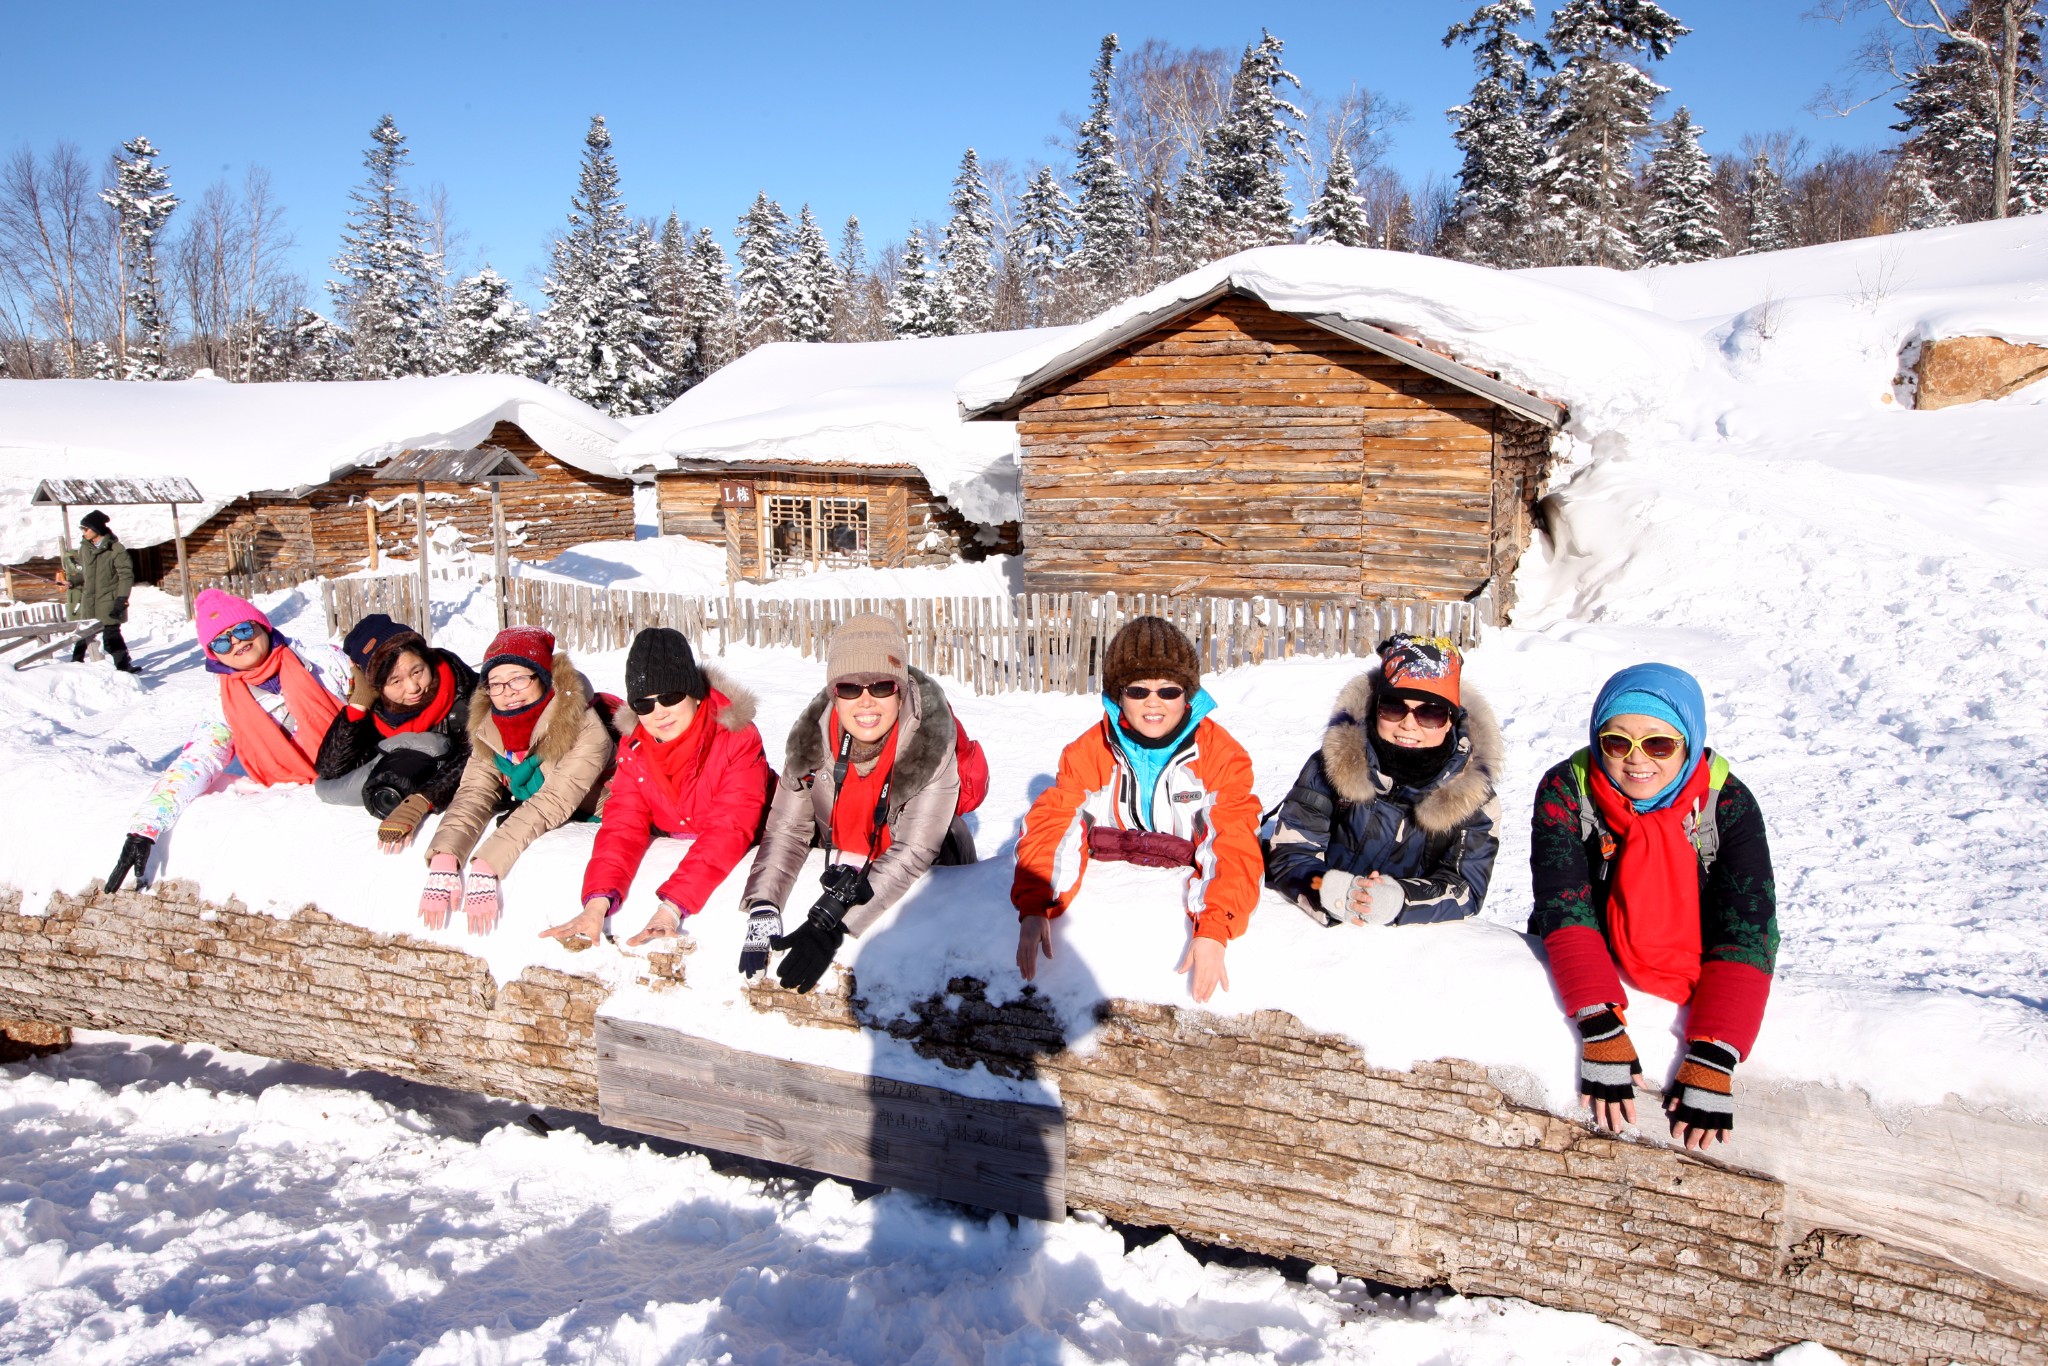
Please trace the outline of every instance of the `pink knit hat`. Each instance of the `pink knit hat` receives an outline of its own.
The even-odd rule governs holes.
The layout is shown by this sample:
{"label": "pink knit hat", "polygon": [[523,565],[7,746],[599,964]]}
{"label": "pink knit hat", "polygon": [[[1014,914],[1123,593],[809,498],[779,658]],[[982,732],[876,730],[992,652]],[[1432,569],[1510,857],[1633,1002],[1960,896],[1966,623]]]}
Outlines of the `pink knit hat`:
{"label": "pink knit hat", "polygon": [[265,614],[252,603],[218,588],[208,588],[200,591],[194,599],[195,627],[199,642],[204,646],[232,627],[243,622],[252,622],[262,627],[267,634],[275,635],[275,629]]}

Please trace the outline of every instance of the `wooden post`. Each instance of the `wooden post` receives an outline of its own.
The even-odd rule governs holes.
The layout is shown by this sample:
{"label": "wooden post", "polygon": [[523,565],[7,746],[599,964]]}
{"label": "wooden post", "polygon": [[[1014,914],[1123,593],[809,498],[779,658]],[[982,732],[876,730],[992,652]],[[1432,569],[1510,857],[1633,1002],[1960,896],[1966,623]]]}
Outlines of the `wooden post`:
{"label": "wooden post", "polygon": [[417,543],[419,586],[419,621],[413,624],[423,639],[431,643],[431,617],[429,575],[426,483],[422,479],[417,486],[418,509],[417,514]]}
{"label": "wooden post", "polygon": [[379,568],[379,534],[377,512],[374,500],[365,498],[366,533],[369,545],[368,567],[372,570]]}
{"label": "wooden post", "polygon": [[503,631],[509,625],[506,600],[507,554],[506,534],[503,513],[500,481],[494,480],[489,483],[491,500],[495,569],[494,592],[496,600],[498,630]]}
{"label": "wooden post", "polygon": [[177,557],[181,594],[187,619],[193,619],[193,600],[185,541],[180,524],[177,503],[172,501],[169,505]]}

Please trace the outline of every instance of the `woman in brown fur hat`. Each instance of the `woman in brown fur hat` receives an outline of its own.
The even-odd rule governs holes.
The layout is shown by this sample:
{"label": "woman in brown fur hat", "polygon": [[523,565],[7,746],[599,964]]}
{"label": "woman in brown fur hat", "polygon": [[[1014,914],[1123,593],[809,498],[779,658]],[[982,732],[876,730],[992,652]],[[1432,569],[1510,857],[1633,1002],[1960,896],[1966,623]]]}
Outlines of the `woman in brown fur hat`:
{"label": "woman in brown fur hat", "polygon": [[1461,655],[1451,640],[1398,634],[1381,645],[1381,668],[1355,678],[1340,694],[1320,749],[1307,761],[1279,812],[1278,825],[1266,853],[1266,882],[1324,925],[1403,925],[1459,919],[1475,914],[1484,898],[1498,848],[1496,783],[1502,767],[1503,741],[1492,711],[1473,689],[1461,686]]}

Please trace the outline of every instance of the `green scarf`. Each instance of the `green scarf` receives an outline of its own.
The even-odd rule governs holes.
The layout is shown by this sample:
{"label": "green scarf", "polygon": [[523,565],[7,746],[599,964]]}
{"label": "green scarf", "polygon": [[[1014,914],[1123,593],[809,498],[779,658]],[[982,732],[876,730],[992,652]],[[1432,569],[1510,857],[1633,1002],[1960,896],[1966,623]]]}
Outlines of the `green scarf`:
{"label": "green scarf", "polygon": [[503,754],[494,754],[493,758],[514,800],[522,802],[529,799],[541,790],[545,782],[540,756],[530,751],[524,759],[515,764]]}

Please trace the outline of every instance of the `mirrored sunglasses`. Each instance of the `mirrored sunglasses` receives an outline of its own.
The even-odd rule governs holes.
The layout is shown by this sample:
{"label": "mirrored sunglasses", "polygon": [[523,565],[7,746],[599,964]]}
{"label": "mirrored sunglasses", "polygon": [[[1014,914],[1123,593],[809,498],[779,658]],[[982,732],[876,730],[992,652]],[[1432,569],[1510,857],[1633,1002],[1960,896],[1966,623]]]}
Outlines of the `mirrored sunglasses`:
{"label": "mirrored sunglasses", "polygon": [[1125,686],[1121,695],[1127,700],[1138,701],[1146,700],[1156,694],[1161,700],[1168,701],[1178,700],[1185,695],[1186,690],[1178,685],[1166,685],[1155,689],[1133,684]]}
{"label": "mirrored sunglasses", "polygon": [[1377,716],[1389,722],[1398,722],[1403,718],[1412,716],[1418,725],[1426,729],[1438,729],[1447,726],[1454,717],[1455,709],[1447,703],[1436,701],[1416,701],[1389,695],[1378,698],[1376,706]]}
{"label": "mirrored sunglasses", "polygon": [[679,706],[689,695],[685,692],[677,691],[631,699],[631,709],[637,714],[643,716],[650,715],[657,707],[672,708]]}
{"label": "mirrored sunglasses", "polygon": [[842,700],[852,700],[861,696],[864,692],[876,698],[887,698],[896,694],[899,686],[898,681],[892,678],[886,678],[863,684],[847,681],[837,683],[834,687],[835,695]]}
{"label": "mirrored sunglasses", "polygon": [[238,642],[247,642],[253,640],[260,629],[257,623],[250,621],[243,621],[236,624],[219,634],[209,644],[209,648],[215,655],[224,655],[232,651]]}
{"label": "mirrored sunglasses", "polygon": [[1636,738],[1617,732],[1604,732],[1599,735],[1600,750],[1604,756],[1617,760],[1627,760],[1638,748],[1652,760],[1661,761],[1670,759],[1684,752],[1686,746],[1683,737],[1667,734],[1659,734]]}

